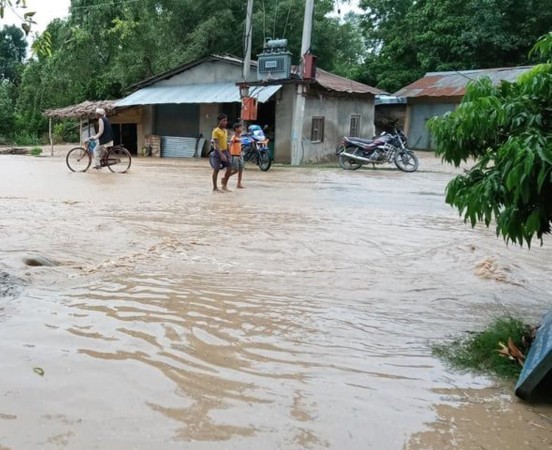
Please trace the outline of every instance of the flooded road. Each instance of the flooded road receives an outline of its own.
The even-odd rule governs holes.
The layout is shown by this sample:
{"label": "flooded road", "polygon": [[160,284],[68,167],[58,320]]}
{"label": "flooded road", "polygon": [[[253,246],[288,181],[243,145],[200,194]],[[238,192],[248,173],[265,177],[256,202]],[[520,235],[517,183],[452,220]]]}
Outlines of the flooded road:
{"label": "flooded road", "polygon": [[[448,336],[479,328],[504,311],[536,321],[550,306],[551,285],[548,264],[552,256],[552,240],[530,250],[507,246],[488,229],[470,229],[444,201],[444,188],[452,174],[426,155],[418,173],[406,174],[393,170],[298,169],[277,167],[264,174],[253,168],[244,174],[244,191],[212,195],[208,162],[137,160],[128,175],[69,173],[61,158],[2,157],[0,164],[0,268],[17,282],[17,291],[0,298],[0,449],[391,449],[552,449],[552,408],[527,405],[513,400],[509,387],[494,385],[490,379],[451,372],[431,355],[431,345]],[[38,254],[57,263],[51,267],[27,267],[23,260]]]}

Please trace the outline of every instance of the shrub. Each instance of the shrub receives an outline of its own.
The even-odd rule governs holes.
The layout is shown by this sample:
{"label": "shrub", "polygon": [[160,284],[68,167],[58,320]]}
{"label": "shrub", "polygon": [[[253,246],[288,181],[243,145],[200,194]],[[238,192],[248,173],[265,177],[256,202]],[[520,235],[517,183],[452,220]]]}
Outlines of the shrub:
{"label": "shrub", "polygon": [[13,142],[11,138],[1,135],[0,136],[0,145],[13,145]]}
{"label": "shrub", "polygon": [[15,144],[19,146],[33,146],[40,145],[40,140],[36,134],[32,133],[16,133],[14,137]]}
{"label": "shrub", "polygon": [[79,123],[72,121],[65,121],[54,124],[53,129],[53,135],[54,143],[58,144],[65,142],[79,142]]}
{"label": "shrub", "polygon": [[433,346],[433,353],[446,361],[453,367],[459,369],[467,369],[482,373],[488,373],[506,379],[515,379],[519,377],[522,367],[518,361],[511,359],[500,354],[501,343],[507,346],[510,339],[519,350],[526,355],[529,349],[535,329],[518,319],[508,317],[496,319],[484,331],[473,333],[466,337],[456,339],[450,342]]}
{"label": "shrub", "polygon": [[34,147],[30,150],[30,154],[33,156],[40,156],[42,153],[42,148],[38,147]]}

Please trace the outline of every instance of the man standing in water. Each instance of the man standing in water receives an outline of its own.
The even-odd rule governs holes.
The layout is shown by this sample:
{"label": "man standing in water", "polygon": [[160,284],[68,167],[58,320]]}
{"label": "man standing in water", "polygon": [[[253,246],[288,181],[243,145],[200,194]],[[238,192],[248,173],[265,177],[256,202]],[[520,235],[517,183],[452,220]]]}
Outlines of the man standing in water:
{"label": "man standing in water", "polygon": [[213,169],[212,179],[213,185],[213,192],[222,192],[217,185],[217,178],[221,168],[226,168],[225,174],[221,181],[223,191],[228,191],[227,185],[231,172],[231,165],[232,159],[229,151],[228,150],[228,134],[227,132],[228,118],[226,114],[222,113],[217,116],[217,126],[213,131],[212,136],[212,140],[214,148],[210,156],[210,163]]}
{"label": "man standing in water", "polygon": [[99,141],[94,150],[94,169],[101,169],[101,156],[106,147],[111,147],[114,145],[113,140],[113,133],[110,121],[109,121],[103,108],[97,108],[95,111],[98,117],[98,133],[89,139]]}

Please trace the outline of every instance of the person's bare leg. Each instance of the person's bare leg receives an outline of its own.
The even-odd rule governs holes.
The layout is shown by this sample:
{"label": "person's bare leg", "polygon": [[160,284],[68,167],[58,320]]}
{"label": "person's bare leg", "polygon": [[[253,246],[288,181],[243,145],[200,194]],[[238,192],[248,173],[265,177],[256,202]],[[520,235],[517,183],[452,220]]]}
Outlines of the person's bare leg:
{"label": "person's bare leg", "polygon": [[244,189],[244,187],[242,183],[243,171],[241,168],[238,172],[238,176],[237,187],[239,189]]}
{"label": "person's bare leg", "polygon": [[229,179],[232,174],[232,172],[231,167],[228,167],[226,171],[225,175],[221,182],[222,184],[222,190],[226,191],[230,191],[227,186]]}
{"label": "person's bare leg", "polygon": [[217,179],[219,171],[218,170],[214,170],[212,176],[213,188],[213,192],[223,192],[218,188],[217,183]]}

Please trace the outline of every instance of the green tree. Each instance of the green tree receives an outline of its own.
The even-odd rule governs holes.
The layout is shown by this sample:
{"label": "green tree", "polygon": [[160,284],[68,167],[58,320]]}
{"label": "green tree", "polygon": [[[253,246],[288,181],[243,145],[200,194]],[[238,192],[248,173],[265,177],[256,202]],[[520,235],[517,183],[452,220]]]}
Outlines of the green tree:
{"label": "green tree", "polygon": [[363,16],[362,25],[367,45],[370,51],[367,55],[364,74],[362,81],[375,85],[384,90],[392,92],[418,78],[424,72],[418,61],[415,42],[418,25],[411,20],[411,12],[414,2],[413,0],[360,0],[359,5],[368,12]]}
{"label": "green tree", "polygon": [[0,82],[0,140],[4,141],[12,135],[14,124],[14,117],[15,107],[13,97],[13,87],[9,81],[5,80]]}
{"label": "green tree", "polygon": [[527,54],[538,37],[548,32],[552,27],[552,10],[549,6],[549,0],[531,0],[523,2],[515,0],[468,0],[460,4],[455,0],[361,0],[360,5],[368,11],[363,18],[364,29],[368,46],[373,50],[366,64],[366,79],[389,91],[394,91],[422,76],[425,72],[505,67],[525,64],[530,61]]}
{"label": "green tree", "polygon": [[23,69],[23,64],[26,54],[27,43],[23,33],[19,28],[12,25],[13,26],[4,26],[0,31],[0,80],[7,80],[12,83],[18,83]]}
{"label": "green tree", "polygon": [[[48,51],[36,51],[25,70],[17,104],[17,127],[26,127],[29,132],[44,132],[47,122],[40,116],[43,110],[88,100],[111,99],[123,96],[126,88],[138,82],[192,60],[212,53],[242,56],[246,10],[246,2],[242,0],[230,0],[223,2],[212,0],[143,0],[139,2],[107,2],[103,0],[72,0],[69,17],[64,20],[57,19],[48,25],[46,32],[35,40],[38,48],[45,41]],[[327,16],[334,6],[335,0],[318,0],[315,6],[313,52],[319,56],[319,66],[343,75],[353,75],[362,58],[363,43],[357,22],[342,22]],[[299,62],[303,22],[304,2],[293,0],[255,0],[252,57],[261,52],[265,37],[288,38],[295,62]]]}
{"label": "green tree", "polygon": [[495,220],[497,234],[514,243],[531,245],[534,236],[542,240],[543,235],[551,232],[552,210],[552,32],[538,41],[533,52],[545,61],[513,83],[504,82],[497,86],[492,84],[490,78],[471,83],[462,102],[456,110],[442,117],[431,119],[429,126],[436,140],[437,152],[446,161],[455,165],[475,159],[473,167],[450,182],[447,188],[446,201],[458,209],[465,219],[473,226],[482,221],[487,227]]}

